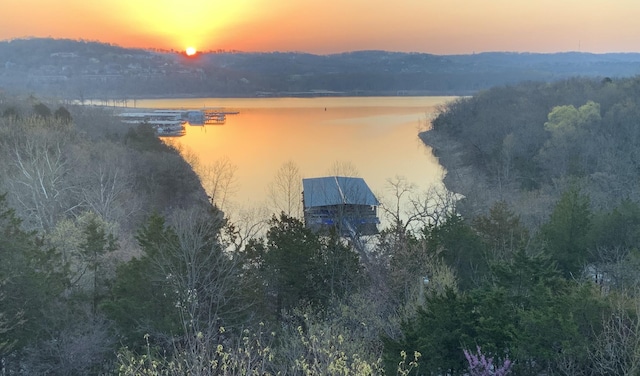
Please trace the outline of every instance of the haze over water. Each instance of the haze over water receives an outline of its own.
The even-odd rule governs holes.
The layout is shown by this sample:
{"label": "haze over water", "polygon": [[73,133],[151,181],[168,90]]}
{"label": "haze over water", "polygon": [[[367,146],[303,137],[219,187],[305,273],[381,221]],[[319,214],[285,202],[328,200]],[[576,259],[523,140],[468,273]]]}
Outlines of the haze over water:
{"label": "haze over water", "polygon": [[428,127],[428,119],[436,112],[436,107],[453,99],[452,97],[323,97],[319,98],[260,98],[226,99],[208,98],[186,99],[138,100],[137,107],[150,108],[191,108],[218,107],[228,111],[239,111],[234,115],[228,115],[224,125],[188,126],[186,136],[168,139],[186,152],[195,154],[202,165],[210,165],[227,157],[235,167],[236,189],[231,199],[233,203],[246,207],[263,205],[267,200],[268,187],[283,164],[292,160],[299,167],[302,177],[315,177],[333,175],[335,163],[352,165],[379,198],[387,194],[387,180],[400,175],[416,185],[420,191],[441,183],[443,170],[429,148],[420,141],[417,134]]}

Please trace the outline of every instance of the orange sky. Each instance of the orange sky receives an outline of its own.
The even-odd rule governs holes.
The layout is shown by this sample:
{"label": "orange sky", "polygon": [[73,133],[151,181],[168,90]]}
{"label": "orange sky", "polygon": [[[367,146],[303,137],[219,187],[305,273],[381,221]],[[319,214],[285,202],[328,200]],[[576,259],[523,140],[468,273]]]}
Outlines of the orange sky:
{"label": "orange sky", "polygon": [[640,52],[640,0],[317,0],[0,0],[0,40],[29,37],[47,37],[97,40],[122,46],[182,50],[191,45],[201,50],[219,49],[249,51],[300,51],[321,54],[370,49],[441,54],[471,53],[488,51],[547,52],[567,51],[608,52]]}

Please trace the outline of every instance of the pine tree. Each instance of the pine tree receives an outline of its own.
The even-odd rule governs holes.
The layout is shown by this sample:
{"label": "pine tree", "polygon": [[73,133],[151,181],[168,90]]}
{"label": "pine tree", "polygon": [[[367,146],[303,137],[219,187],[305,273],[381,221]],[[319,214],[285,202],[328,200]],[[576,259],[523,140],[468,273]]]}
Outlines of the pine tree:
{"label": "pine tree", "polygon": [[591,214],[589,198],[581,193],[578,188],[573,187],[564,192],[553,211],[548,222],[541,227],[541,236],[549,253],[557,262],[559,268],[566,277],[579,277],[588,259],[588,249],[591,226]]}

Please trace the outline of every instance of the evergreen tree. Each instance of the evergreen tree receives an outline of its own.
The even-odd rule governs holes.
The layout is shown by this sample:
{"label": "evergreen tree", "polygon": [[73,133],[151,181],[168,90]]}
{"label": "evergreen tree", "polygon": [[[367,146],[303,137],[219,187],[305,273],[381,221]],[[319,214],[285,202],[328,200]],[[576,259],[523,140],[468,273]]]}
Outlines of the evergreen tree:
{"label": "evergreen tree", "polygon": [[21,229],[21,221],[15,214],[14,210],[8,207],[6,200],[6,194],[1,194],[0,200],[0,302],[0,359],[14,348],[20,348],[37,339],[46,325],[48,308],[50,304],[61,297],[61,293],[68,283],[64,277],[64,266],[59,263],[55,250],[47,249],[43,247],[35,232],[26,232]]}
{"label": "evergreen tree", "polygon": [[520,223],[519,217],[514,214],[508,207],[506,202],[500,201],[494,204],[490,209],[488,216],[479,216],[473,220],[473,227],[479,234],[486,246],[488,251],[488,255],[492,261],[510,260],[515,252],[525,246],[528,240],[528,231]]}
{"label": "evergreen tree", "polygon": [[640,242],[640,204],[629,199],[624,199],[612,211],[595,213],[593,217],[593,247],[612,249],[617,247],[624,249],[631,249],[637,247]]}
{"label": "evergreen tree", "polygon": [[267,245],[265,260],[267,284],[272,287],[270,293],[275,294],[275,312],[278,313],[282,310],[289,310],[304,302],[316,305],[324,302],[324,295],[322,291],[316,264],[322,245],[318,236],[305,227],[301,220],[286,215],[282,213],[280,218],[273,218],[266,237]]}
{"label": "evergreen tree", "polygon": [[362,271],[357,254],[334,234],[322,237],[305,227],[301,220],[281,213],[280,217],[273,217],[270,222],[271,226],[267,232],[264,244],[257,241],[250,242],[245,250],[249,272],[259,279],[265,295],[264,299],[269,311],[277,317],[284,311],[290,310],[301,305],[309,304],[316,308],[324,307],[332,298],[339,298],[359,287],[362,280]]}
{"label": "evergreen tree", "polygon": [[385,362],[388,373],[393,373],[399,361],[400,350],[409,353],[417,351],[423,354],[417,374],[432,375],[448,374],[453,375],[463,375],[468,367],[463,350],[480,344],[486,351],[504,357],[516,335],[514,311],[510,304],[504,291],[477,289],[470,293],[458,293],[448,288],[443,294],[425,296],[425,304],[418,308],[417,315],[401,324],[403,339],[399,341],[387,340],[385,344]]}
{"label": "evergreen tree", "polygon": [[48,118],[51,117],[52,113],[49,107],[44,104],[40,102],[33,105],[33,109],[35,113],[38,117],[44,118]]}
{"label": "evergreen tree", "polygon": [[88,267],[93,274],[92,283],[92,303],[94,315],[96,313],[99,300],[104,293],[105,287],[99,285],[104,283],[104,276],[101,276],[102,271],[100,269],[103,263],[103,257],[106,253],[115,251],[117,248],[116,238],[111,234],[107,234],[103,226],[98,220],[97,216],[91,216],[83,231],[85,238],[84,242],[80,246],[84,257],[88,262]]}
{"label": "evergreen tree", "polygon": [[115,321],[118,327],[122,342],[126,345],[133,346],[141,349],[145,345],[144,338],[147,334],[154,340],[177,334],[181,332],[179,313],[176,309],[176,296],[166,281],[168,276],[163,273],[158,264],[162,249],[176,244],[177,240],[174,232],[165,226],[164,218],[154,214],[138,232],[137,239],[144,252],[142,256],[120,265],[117,270],[116,277],[109,299],[103,302],[101,306],[111,319]]}
{"label": "evergreen tree", "polygon": [[236,324],[249,314],[244,297],[237,292],[244,290],[237,261],[227,255],[219,241],[219,211],[205,212],[198,210],[175,210],[170,226],[158,215],[153,215],[138,233],[137,238],[144,255],[119,267],[111,299],[103,304],[104,309],[119,324],[127,343],[142,345],[145,333],[166,340],[176,337],[182,338],[188,345],[198,334],[209,340],[218,335],[219,327],[231,323]]}
{"label": "evergreen tree", "polygon": [[71,123],[73,119],[70,113],[65,107],[61,106],[54,112],[54,115],[55,119],[62,122],[66,124]]}
{"label": "evergreen tree", "polygon": [[514,362],[514,370],[519,374],[536,375],[545,370],[559,367],[561,361],[570,360],[581,367],[586,367],[588,360],[585,355],[589,340],[598,330],[603,312],[603,304],[598,292],[591,283],[581,284],[564,278],[549,255],[543,253],[529,254],[522,249],[515,253],[512,262],[502,261],[492,265],[492,281],[491,290],[501,290],[505,292],[508,303],[507,308],[514,314],[503,324],[512,326],[514,335],[509,345],[510,357]]}
{"label": "evergreen tree", "polygon": [[424,229],[425,236],[429,249],[432,249],[444,259],[446,263],[454,269],[459,279],[459,286],[463,289],[471,289],[479,285],[488,270],[488,266],[485,247],[480,238],[471,226],[466,223],[461,216],[454,214],[449,217],[442,225]]}
{"label": "evergreen tree", "polygon": [[583,268],[589,259],[588,249],[590,237],[592,215],[588,196],[582,194],[575,186],[563,193],[555,207],[548,222],[543,225],[540,231],[546,250],[557,262],[559,268],[565,277],[572,277],[576,278],[580,276]]}

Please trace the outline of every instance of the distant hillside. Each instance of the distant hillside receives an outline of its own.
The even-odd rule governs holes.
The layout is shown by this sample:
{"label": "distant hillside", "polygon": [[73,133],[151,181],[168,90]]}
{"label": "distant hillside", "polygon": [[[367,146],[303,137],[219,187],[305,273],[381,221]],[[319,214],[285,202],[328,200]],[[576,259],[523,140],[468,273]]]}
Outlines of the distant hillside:
{"label": "distant hillside", "polygon": [[362,51],[330,55],[316,55],[292,52],[254,53],[232,52],[208,52],[191,59],[177,52],[127,49],[99,42],[34,38],[0,42],[0,89],[43,93],[65,98],[83,99],[126,100],[137,97],[166,96],[306,96],[329,95],[462,95],[497,86],[525,81],[553,81],[573,76],[622,78],[640,74],[640,54],[595,54],[574,52],[550,54],[516,53],[501,52],[466,55],[440,55],[375,51]]}

